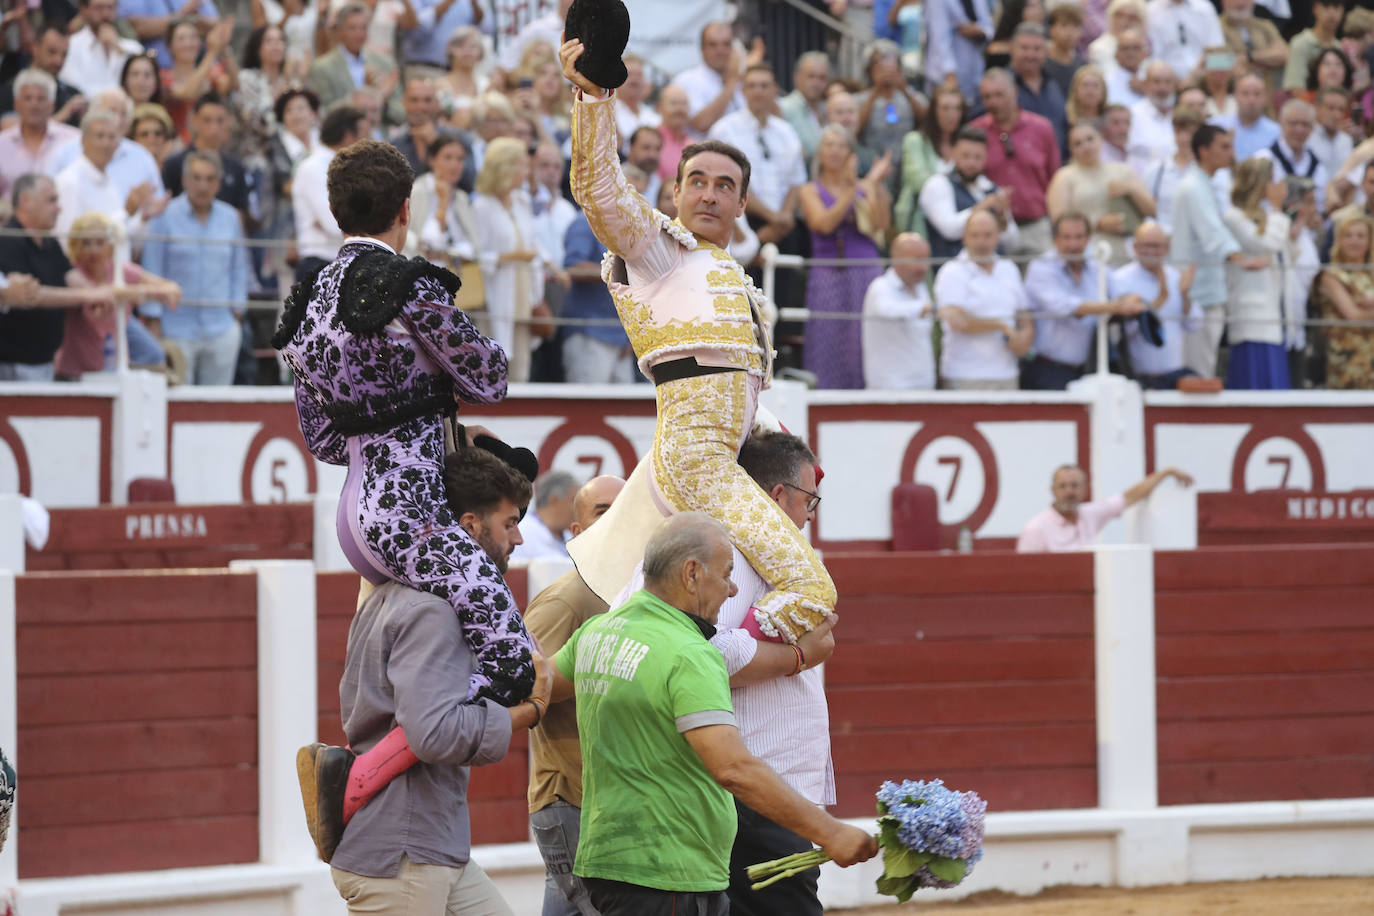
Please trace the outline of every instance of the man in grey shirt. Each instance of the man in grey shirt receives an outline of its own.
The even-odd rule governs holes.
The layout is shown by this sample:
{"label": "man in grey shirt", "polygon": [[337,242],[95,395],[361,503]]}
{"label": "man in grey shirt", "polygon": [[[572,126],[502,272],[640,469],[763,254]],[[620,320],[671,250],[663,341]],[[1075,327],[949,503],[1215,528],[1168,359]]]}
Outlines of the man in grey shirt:
{"label": "man in grey shirt", "polygon": [[[466,793],[470,767],[494,763],[505,757],[514,729],[533,727],[548,703],[552,671],[536,652],[536,684],[530,699],[508,709],[488,700],[470,704],[465,698],[475,659],[450,604],[442,598],[390,582],[366,596],[351,624],[340,691],[343,725],[351,748],[362,753],[400,724],[419,763],[397,776],[351,819],[331,859],[333,879],[351,913],[421,916],[455,914],[506,916],[512,912],[478,865],[469,860],[471,838]],[[531,495],[528,481],[499,459],[482,449],[468,448],[449,455],[445,470],[446,488],[456,516],[503,571],[513,547],[519,543],[518,516]]]}

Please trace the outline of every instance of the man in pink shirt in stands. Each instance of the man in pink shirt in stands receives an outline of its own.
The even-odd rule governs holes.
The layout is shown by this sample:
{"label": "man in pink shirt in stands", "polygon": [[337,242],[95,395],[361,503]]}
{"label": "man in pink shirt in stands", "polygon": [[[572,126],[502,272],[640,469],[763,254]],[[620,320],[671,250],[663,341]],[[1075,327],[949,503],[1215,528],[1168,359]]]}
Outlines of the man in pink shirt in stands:
{"label": "man in pink shirt in stands", "polygon": [[1026,524],[1017,542],[1016,552],[1062,552],[1078,550],[1090,546],[1097,533],[1109,522],[1121,514],[1125,508],[1148,497],[1165,479],[1172,477],[1185,486],[1192,486],[1192,477],[1176,468],[1168,468],[1155,472],[1122,493],[1094,502],[1084,502],[1087,491],[1087,477],[1082,469],[1073,465],[1063,465],[1054,472],[1051,490],[1054,500],[1051,506],[1035,516]]}

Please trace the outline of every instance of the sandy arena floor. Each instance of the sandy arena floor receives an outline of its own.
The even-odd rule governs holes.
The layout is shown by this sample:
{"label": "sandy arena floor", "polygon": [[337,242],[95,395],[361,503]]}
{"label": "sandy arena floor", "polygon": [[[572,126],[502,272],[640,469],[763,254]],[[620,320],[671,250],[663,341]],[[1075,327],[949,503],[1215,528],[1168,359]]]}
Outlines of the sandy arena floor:
{"label": "sandy arena floor", "polygon": [[845,916],[902,916],[907,913],[940,916],[1195,916],[1356,916],[1374,913],[1374,878],[1337,878],[1329,879],[1284,879],[1132,889],[1119,889],[1060,886],[1027,898],[1001,892],[986,892],[952,903],[911,902],[856,910],[834,911]]}

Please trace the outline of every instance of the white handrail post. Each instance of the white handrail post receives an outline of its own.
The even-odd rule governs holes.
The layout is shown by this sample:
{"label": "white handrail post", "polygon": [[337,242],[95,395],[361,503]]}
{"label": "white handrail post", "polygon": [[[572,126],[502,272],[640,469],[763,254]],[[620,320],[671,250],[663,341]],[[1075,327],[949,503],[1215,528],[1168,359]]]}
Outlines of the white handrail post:
{"label": "white handrail post", "polygon": [[775,302],[774,296],[775,286],[775,275],[779,251],[775,243],[770,242],[761,247],[759,256],[762,263],[762,292],[769,302]]}
{"label": "white handrail post", "polygon": [[[1094,257],[1098,264],[1098,289],[1099,301],[1104,302],[1108,301],[1108,273],[1111,250],[1110,244],[1105,241],[1099,241],[1094,247]],[[1101,375],[1109,374],[1108,322],[1105,316],[1098,316],[1096,328],[1097,362],[1098,364],[1097,373]]]}

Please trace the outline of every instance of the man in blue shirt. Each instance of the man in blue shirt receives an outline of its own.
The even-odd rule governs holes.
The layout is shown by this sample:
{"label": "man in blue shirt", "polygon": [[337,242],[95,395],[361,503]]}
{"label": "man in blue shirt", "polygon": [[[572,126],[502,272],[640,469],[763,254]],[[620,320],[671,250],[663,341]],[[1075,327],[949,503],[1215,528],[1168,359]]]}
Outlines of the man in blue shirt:
{"label": "man in blue shirt", "polygon": [[1035,357],[1022,367],[1021,384],[1022,389],[1064,390],[1069,382],[1081,376],[1092,348],[1098,316],[1136,316],[1146,308],[1139,294],[1130,293],[1108,301],[1100,293],[1100,264],[1083,258],[1090,236],[1089,218],[1081,212],[1066,211],[1053,222],[1054,250],[1045,253],[1030,263],[1025,280],[1025,288],[1036,322]]}
{"label": "man in blue shirt", "polygon": [[1250,72],[1236,78],[1234,92],[1237,109],[1234,115],[1224,115],[1213,118],[1210,122],[1234,133],[1234,161],[1241,161],[1269,147],[1279,139],[1281,131],[1279,124],[1263,113],[1269,99],[1263,77],[1256,73]]}
{"label": "man in blue shirt", "polygon": [[[248,267],[239,214],[233,207],[217,199],[223,170],[217,153],[194,149],[184,158],[183,184],[185,188],[149,226],[149,239],[143,251],[143,266],[150,271],[179,283],[186,299],[178,311],[167,311],[161,303],[149,303],[139,310],[157,334],[178,344],[187,358],[187,383],[225,385],[232,383],[241,341],[242,304],[247,298]],[[197,299],[234,305],[197,306]]]}
{"label": "man in blue shirt", "polygon": [[401,40],[402,61],[408,67],[419,65],[445,72],[449,69],[448,42],[458,28],[465,26],[475,26],[488,35],[495,35],[495,17],[488,12],[486,0],[415,0],[414,5],[418,26],[405,32]]}
{"label": "man in blue shirt", "polygon": [[566,231],[564,242],[564,265],[572,282],[563,300],[562,316],[566,318],[599,320],[606,323],[567,326],[563,343],[563,360],[567,382],[594,384],[629,384],[635,381],[636,364],[627,334],[620,323],[612,297],[600,275],[601,260],[606,249],[594,235],[584,214],[580,210]]}
{"label": "man in blue shirt", "polygon": [[154,52],[159,68],[171,69],[172,61],[165,39],[172,22],[182,19],[188,19],[195,22],[203,36],[220,18],[218,10],[213,0],[119,0],[117,11],[119,18],[126,19],[138,38],[150,52]]}

